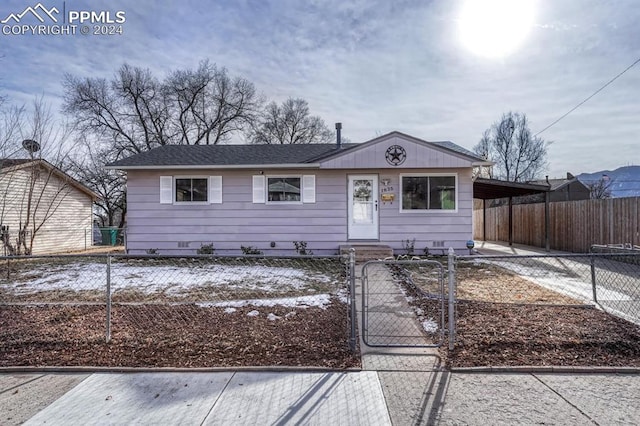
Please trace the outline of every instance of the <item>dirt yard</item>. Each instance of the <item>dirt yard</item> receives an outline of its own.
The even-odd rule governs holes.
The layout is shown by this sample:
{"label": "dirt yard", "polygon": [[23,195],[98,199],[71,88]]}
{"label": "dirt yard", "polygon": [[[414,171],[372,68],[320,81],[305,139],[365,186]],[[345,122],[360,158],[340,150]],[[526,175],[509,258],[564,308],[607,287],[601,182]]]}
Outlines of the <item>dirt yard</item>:
{"label": "dirt yard", "polygon": [[460,302],[457,306],[457,325],[456,346],[450,354],[444,347],[441,351],[446,360],[446,365],[453,367],[488,366],[619,366],[640,367],[640,327],[594,308],[571,306],[546,306],[497,304],[477,302]]}
{"label": "dirt yard", "polygon": [[336,299],[323,308],[317,307],[295,308],[281,306],[232,308],[158,305],[113,306],[112,342],[105,343],[105,308],[98,306],[13,306],[0,308],[0,366],[79,366],[142,367],[214,367],[237,366],[315,366],[337,368],[358,367],[361,359],[350,352],[347,342],[347,306]]}
{"label": "dirt yard", "polygon": [[[224,304],[196,302],[210,299],[209,281],[201,282],[202,274],[192,275],[176,265],[138,269],[134,266],[116,269],[111,343],[105,343],[105,307],[89,296],[100,293],[99,282],[83,280],[93,270],[80,267],[48,268],[45,276],[32,266],[23,273],[15,269],[0,295],[8,304],[0,307],[0,366],[214,367],[235,366],[315,366],[335,368],[359,367],[360,359],[348,349],[347,306],[335,290],[342,280],[309,268],[297,269],[244,268],[228,265],[216,274],[218,290],[233,286],[238,290],[260,295],[261,299],[236,304],[222,291]],[[473,265],[467,269],[459,268],[456,348],[449,353],[444,347],[440,351],[448,367],[487,366],[640,366],[640,327],[538,285],[509,271],[493,265]],[[439,269],[393,270],[394,276],[404,283],[408,298],[423,318],[438,318],[440,298]],[[132,297],[131,287],[148,291],[149,295]],[[238,289],[238,279],[246,272],[256,279],[241,278],[243,285]],[[198,292],[193,301],[184,295],[185,290]],[[154,284],[161,279],[166,285],[158,290]],[[172,277],[181,277],[181,285],[173,283]],[[45,304],[46,298],[58,302],[54,305]],[[310,295],[316,302],[310,303],[306,295]],[[96,268],[102,274],[103,264]]]}
{"label": "dirt yard", "polygon": [[[450,353],[445,346],[440,351],[448,367],[498,366],[629,366],[640,367],[640,327],[590,306],[586,306],[574,299],[540,286],[509,271],[493,265],[468,265],[458,269],[458,299],[456,306],[457,327],[455,348]],[[423,315],[437,317],[439,310],[439,301],[433,299],[433,295],[440,291],[436,281],[428,278],[428,274],[417,274],[412,269],[403,281],[412,304]]]}

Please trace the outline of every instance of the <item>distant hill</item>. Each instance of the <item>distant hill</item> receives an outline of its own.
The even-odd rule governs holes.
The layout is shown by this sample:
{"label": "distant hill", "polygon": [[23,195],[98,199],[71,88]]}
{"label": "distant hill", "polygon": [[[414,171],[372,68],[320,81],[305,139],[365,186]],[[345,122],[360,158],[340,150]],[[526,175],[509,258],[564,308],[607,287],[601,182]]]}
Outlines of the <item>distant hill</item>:
{"label": "distant hill", "polygon": [[608,176],[613,182],[611,186],[612,196],[616,198],[623,197],[640,197],[640,166],[625,166],[612,171],[607,170],[590,173],[583,173],[577,176],[578,179],[586,185],[599,180],[604,175]]}

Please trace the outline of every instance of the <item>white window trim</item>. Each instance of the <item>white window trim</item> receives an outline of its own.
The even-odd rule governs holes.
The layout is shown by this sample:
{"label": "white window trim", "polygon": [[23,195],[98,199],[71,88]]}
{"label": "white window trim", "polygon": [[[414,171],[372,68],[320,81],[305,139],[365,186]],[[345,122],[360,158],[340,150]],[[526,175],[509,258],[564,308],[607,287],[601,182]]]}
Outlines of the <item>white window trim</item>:
{"label": "white window trim", "polygon": [[[432,214],[453,214],[458,213],[459,199],[459,184],[458,173],[403,173],[399,175],[399,212],[403,214],[422,214],[427,213]],[[403,209],[403,177],[455,177],[455,209]]]}
{"label": "white window trim", "polygon": [[[209,195],[210,185],[209,179],[209,175],[174,175],[172,184],[173,192],[173,205],[210,205]],[[205,179],[207,183],[207,192],[206,190],[207,197],[207,201],[177,201],[176,198],[177,197],[176,182],[177,179]]]}
{"label": "white window trim", "polygon": [[[265,185],[264,189],[265,199],[265,204],[270,205],[303,205],[303,175],[266,175],[265,178]],[[300,201],[269,201],[268,181],[272,178],[300,178]]]}

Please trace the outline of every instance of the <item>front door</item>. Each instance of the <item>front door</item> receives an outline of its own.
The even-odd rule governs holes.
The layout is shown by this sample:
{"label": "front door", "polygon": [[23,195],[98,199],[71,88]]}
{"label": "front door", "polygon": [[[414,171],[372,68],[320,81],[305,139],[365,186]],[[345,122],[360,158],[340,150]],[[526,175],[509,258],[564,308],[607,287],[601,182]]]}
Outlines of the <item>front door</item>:
{"label": "front door", "polygon": [[348,238],[351,240],[378,240],[379,236],[378,215],[378,179],[377,175],[350,175],[348,183]]}

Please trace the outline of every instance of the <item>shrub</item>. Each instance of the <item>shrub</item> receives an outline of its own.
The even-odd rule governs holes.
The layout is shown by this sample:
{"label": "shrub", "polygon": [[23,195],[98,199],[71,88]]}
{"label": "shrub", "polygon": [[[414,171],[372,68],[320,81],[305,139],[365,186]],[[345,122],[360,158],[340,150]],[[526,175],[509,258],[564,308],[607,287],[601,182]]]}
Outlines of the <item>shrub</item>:
{"label": "shrub", "polygon": [[296,252],[300,255],[313,255],[312,251],[307,249],[307,242],[305,241],[295,241],[293,242]]}
{"label": "shrub", "polygon": [[200,248],[198,249],[197,250],[197,254],[202,255],[210,255],[214,254],[215,250],[212,243],[208,244],[202,244]]}
{"label": "shrub", "polygon": [[415,245],[416,239],[414,238],[411,240],[407,239],[402,241],[404,251],[405,250],[405,255],[409,256],[413,255],[415,251]]}
{"label": "shrub", "polygon": [[241,249],[243,254],[246,255],[262,255],[263,253],[264,252],[252,246],[242,246],[241,244]]}

